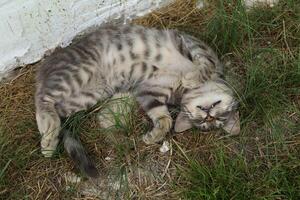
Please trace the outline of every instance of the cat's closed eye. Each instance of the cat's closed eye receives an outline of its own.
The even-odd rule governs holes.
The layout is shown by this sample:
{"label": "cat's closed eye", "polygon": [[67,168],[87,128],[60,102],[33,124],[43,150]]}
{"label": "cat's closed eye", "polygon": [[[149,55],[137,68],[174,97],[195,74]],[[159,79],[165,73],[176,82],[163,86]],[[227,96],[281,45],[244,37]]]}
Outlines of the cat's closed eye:
{"label": "cat's closed eye", "polygon": [[226,121],[228,119],[225,117],[217,117],[216,120],[221,121]]}
{"label": "cat's closed eye", "polygon": [[196,107],[199,108],[199,109],[204,111],[206,110],[208,110],[203,107],[199,105]]}
{"label": "cat's closed eye", "polygon": [[218,114],[217,117],[223,119],[224,118],[228,118],[231,113],[231,111],[225,111],[225,112]]}
{"label": "cat's closed eye", "polygon": [[221,100],[220,100],[216,102],[211,105],[211,109],[212,108],[219,104],[220,102],[221,104]]}
{"label": "cat's closed eye", "polygon": [[205,108],[199,105],[196,107],[199,108],[201,110],[206,111],[210,110],[210,109],[215,107],[217,105],[221,103],[221,100],[217,101],[210,106],[210,108]]}

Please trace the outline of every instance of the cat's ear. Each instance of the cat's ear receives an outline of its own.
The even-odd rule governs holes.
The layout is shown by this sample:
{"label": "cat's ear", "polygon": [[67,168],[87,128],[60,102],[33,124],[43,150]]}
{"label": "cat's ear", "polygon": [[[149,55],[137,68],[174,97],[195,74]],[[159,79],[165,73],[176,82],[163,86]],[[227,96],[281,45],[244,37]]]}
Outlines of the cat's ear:
{"label": "cat's ear", "polygon": [[227,122],[223,127],[224,130],[231,135],[238,135],[240,132],[240,124],[239,113],[237,110],[228,120]]}
{"label": "cat's ear", "polygon": [[177,117],[175,122],[175,126],[174,128],[175,132],[182,132],[187,130],[193,127],[193,126],[189,119],[187,115],[182,112],[180,112]]}
{"label": "cat's ear", "polygon": [[197,87],[201,84],[200,73],[200,71],[198,70],[193,70],[195,71],[190,71],[183,75],[182,81],[182,85],[183,87],[191,89]]}

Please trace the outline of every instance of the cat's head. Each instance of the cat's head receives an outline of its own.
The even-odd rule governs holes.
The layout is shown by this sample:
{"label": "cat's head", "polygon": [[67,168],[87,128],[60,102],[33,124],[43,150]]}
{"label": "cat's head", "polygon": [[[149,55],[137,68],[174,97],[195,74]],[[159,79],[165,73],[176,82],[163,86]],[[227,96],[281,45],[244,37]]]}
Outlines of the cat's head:
{"label": "cat's head", "polygon": [[198,87],[187,89],[182,98],[181,105],[181,111],[178,115],[175,124],[175,132],[182,132],[191,128],[196,127],[203,131],[209,131],[216,128],[223,128],[227,132],[233,135],[239,134],[240,128],[239,114],[237,109],[238,103],[235,99],[232,90],[222,82],[209,81],[204,84]]}

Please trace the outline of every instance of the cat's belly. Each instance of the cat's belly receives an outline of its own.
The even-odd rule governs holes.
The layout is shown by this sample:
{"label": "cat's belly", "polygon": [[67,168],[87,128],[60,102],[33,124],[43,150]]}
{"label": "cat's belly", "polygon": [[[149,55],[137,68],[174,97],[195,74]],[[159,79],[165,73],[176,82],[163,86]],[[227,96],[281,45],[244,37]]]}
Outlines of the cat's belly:
{"label": "cat's belly", "polygon": [[82,92],[75,95],[74,94],[67,98],[65,98],[55,103],[55,107],[60,117],[67,117],[79,111],[85,110],[95,105],[101,98],[99,93],[94,92]]}

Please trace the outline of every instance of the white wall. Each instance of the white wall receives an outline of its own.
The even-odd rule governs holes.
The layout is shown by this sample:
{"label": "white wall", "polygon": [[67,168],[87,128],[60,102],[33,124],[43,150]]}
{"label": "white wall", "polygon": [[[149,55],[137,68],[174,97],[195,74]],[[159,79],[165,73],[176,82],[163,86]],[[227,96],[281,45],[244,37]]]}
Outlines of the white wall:
{"label": "white wall", "polygon": [[[64,46],[68,45],[74,36],[90,27],[100,24],[104,22],[113,20],[117,18],[126,20],[136,16],[140,16],[160,7],[166,5],[175,0],[0,0],[0,81],[9,73],[5,73],[16,67],[36,62],[42,58],[47,51],[53,49],[58,46]],[[266,4],[273,7],[279,0],[244,0],[245,6],[250,7],[261,4]],[[204,7],[207,2],[206,0],[198,0],[198,8]]]}
{"label": "white wall", "polygon": [[167,4],[173,0],[0,0],[0,75],[16,67],[21,66],[35,62],[41,59],[47,50],[51,50],[59,45],[64,46],[68,45],[74,36],[91,26],[100,24],[107,21],[118,18],[125,18],[129,19],[133,17],[142,15],[152,10]]}

